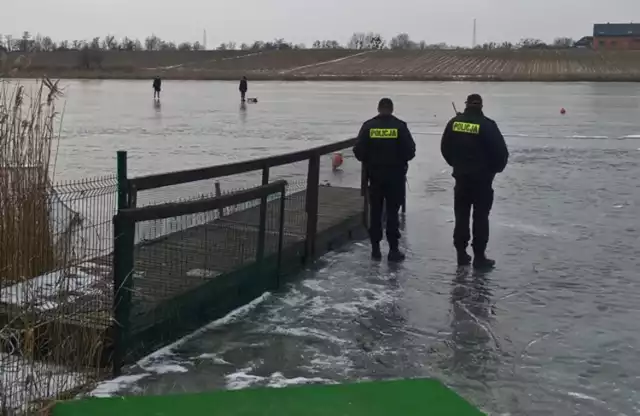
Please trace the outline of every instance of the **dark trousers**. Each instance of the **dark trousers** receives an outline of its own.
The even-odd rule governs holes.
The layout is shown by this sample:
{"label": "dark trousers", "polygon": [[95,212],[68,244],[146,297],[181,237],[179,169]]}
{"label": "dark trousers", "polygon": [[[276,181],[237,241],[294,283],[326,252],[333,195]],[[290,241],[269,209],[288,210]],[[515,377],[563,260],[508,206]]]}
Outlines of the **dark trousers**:
{"label": "dark trousers", "polygon": [[388,176],[369,178],[370,220],[369,234],[372,243],[379,243],[382,239],[383,234],[382,225],[383,209],[386,208],[386,237],[389,244],[392,249],[397,249],[400,236],[399,225],[399,210],[404,198],[404,183],[405,179],[404,175],[392,174]]}
{"label": "dark trousers", "polygon": [[160,96],[160,91],[161,91],[159,87],[154,87],[154,98],[159,98]]}
{"label": "dark trousers", "polygon": [[241,95],[241,100],[244,101],[245,101],[246,91],[242,91],[242,90],[240,91]]}
{"label": "dark trousers", "polygon": [[454,210],[455,214],[454,245],[458,250],[465,250],[470,240],[470,219],[472,207],[473,209],[473,249],[475,254],[484,254],[489,240],[489,215],[493,204],[494,196],[494,192],[492,186],[494,175],[467,175],[456,177],[456,181],[454,191]]}

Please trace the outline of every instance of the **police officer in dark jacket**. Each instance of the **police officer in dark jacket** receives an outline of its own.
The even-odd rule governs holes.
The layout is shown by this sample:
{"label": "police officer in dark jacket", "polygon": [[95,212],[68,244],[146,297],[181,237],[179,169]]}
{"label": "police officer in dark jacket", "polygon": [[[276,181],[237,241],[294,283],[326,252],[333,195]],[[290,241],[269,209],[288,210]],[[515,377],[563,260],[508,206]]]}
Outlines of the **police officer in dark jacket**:
{"label": "police officer in dark jacket", "polygon": [[495,122],[484,116],[482,97],[476,93],[468,96],[465,110],[449,121],[442,137],[441,146],[442,155],[448,164],[453,167],[453,175],[455,179],[454,198],[455,225],[454,234],[454,245],[457,251],[457,261],[460,266],[470,265],[471,259],[466,250],[470,237],[469,226],[471,209],[473,206],[473,250],[474,254],[473,265],[477,268],[492,268],[496,262],[487,258],[485,253],[489,237],[489,216],[494,197],[492,185],[495,175],[503,171],[507,164],[509,154],[504,138]]}
{"label": "police officer in dark jacket", "polygon": [[382,98],[378,105],[378,115],[364,123],[359,132],[356,145],[353,150],[356,158],[363,163],[369,182],[370,206],[370,227],[369,232],[372,245],[372,259],[381,260],[380,242],[382,238],[382,221],[383,207],[386,203],[386,235],[390,250],[388,256],[388,261],[397,262],[404,260],[405,256],[399,249],[399,210],[404,198],[404,186],[409,161],[415,157],[415,143],[405,122],[393,116],[393,102],[388,98]]}

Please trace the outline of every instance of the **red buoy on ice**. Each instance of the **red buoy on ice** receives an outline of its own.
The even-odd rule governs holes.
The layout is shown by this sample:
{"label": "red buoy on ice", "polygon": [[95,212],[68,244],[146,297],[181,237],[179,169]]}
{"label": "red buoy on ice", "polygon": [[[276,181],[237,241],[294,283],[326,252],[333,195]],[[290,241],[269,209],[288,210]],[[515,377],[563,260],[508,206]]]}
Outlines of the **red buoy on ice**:
{"label": "red buoy on ice", "polygon": [[566,114],[566,110],[565,108],[561,108],[560,112],[562,115]]}
{"label": "red buoy on ice", "polygon": [[342,162],[344,162],[344,160],[342,157],[342,153],[334,153],[331,157],[331,167],[335,170],[342,166]]}
{"label": "red buoy on ice", "polygon": [[343,157],[341,153],[334,153],[332,156],[332,166],[333,170],[335,170],[340,167],[343,163]]}

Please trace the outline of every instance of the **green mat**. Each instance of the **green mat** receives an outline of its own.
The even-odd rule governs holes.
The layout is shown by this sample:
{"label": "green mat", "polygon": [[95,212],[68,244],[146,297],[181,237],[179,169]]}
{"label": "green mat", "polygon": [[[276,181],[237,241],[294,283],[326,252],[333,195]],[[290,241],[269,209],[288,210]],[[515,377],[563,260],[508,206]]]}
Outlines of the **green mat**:
{"label": "green mat", "polygon": [[317,385],[299,386],[279,389],[265,388],[215,392],[183,395],[94,398],[57,403],[53,411],[53,416],[188,416],[196,415],[219,416],[248,416],[252,415],[275,416],[378,416],[386,415],[401,416],[484,416],[481,412],[438,381],[429,379],[412,379],[333,385]]}

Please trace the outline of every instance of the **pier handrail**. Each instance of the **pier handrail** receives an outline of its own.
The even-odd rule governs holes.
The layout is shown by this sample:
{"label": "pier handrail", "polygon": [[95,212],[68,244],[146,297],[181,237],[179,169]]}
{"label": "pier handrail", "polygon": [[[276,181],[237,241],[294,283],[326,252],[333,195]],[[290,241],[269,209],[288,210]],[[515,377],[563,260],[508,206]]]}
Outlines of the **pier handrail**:
{"label": "pier handrail", "polygon": [[[358,138],[353,138],[299,151],[244,161],[213,166],[166,173],[148,175],[132,178],[126,178],[126,166],[123,170],[122,185],[119,191],[122,195],[120,209],[137,207],[137,193],[140,191],[239,174],[253,171],[262,170],[262,185],[268,185],[270,168],[308,160],[308,165],[305,208],[307,217],[305,257],[313,257],[315,250],[315,240],[317,232],[319,187],[320,179],[320,157],[324,155],[354,146]],[[367,223],[367,214],[368,196],[365,191],[367,182],[365,171],[361,168],[361,181],[360,186],[361,194],[364,198],[363,205],[363,222]],[[261,219],[266,215],[266,201],[262,201]],[[127,165],[123,161],[123,166]]]}
{"label": "pier handrail", "polygon": [[264,176],[264,171],[270,168],[307,160],[354,146],[357,138],[352,138],[333,143],[299,151],[244,161],[225,164],[208,167],[191,169],[167,173],[146,175],[129,179],[129,185],[137,191],[152,189],[196,181],[210,179],[259,170],[263,170],[263,185],[268,183],[268,172],[266,182]]}

